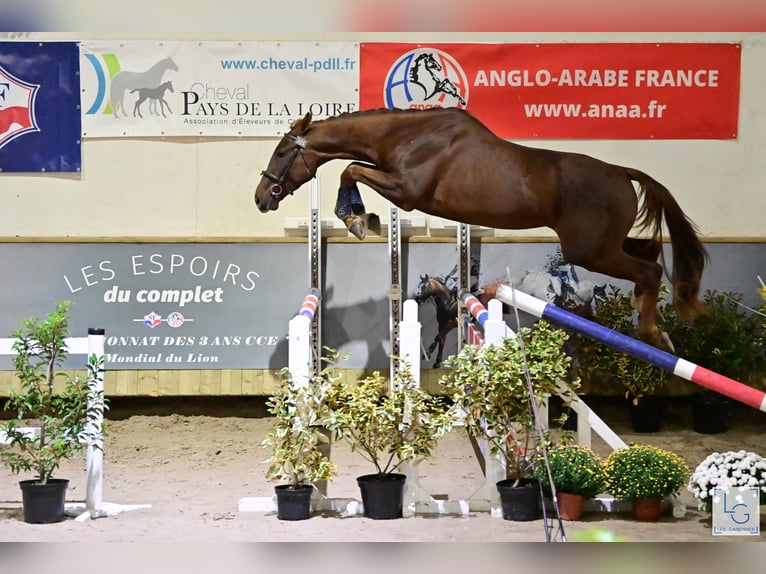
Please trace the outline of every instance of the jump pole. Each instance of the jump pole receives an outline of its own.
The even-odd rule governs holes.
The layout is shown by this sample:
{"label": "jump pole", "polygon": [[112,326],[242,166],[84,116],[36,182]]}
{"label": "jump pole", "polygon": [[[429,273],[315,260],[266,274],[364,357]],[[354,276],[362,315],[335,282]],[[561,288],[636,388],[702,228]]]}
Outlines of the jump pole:
{"label": "jump pole", "polygon": [[757,409],[766,413],[766,393],[746,385],[652,346],[612,330],[515,289],[507,285],[500,285],[497,291],[497,298],[534,316],[573,330],[636,358],[650,363],[684,379]]}

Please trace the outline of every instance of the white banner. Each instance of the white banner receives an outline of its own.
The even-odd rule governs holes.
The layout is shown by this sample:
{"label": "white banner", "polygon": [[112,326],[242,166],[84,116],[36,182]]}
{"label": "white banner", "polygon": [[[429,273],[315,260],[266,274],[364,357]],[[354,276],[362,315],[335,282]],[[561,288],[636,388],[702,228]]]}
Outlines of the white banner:
{"label": "white banner", "polygon": [[85,138],[107,137],[208,136],[215,137],[274,136],[285,132],[292,121],[310,112],[318,119],[359,110],[359,44],[343,42],[166,42],[144,41],[83,41],[81,45],[82,129]]}

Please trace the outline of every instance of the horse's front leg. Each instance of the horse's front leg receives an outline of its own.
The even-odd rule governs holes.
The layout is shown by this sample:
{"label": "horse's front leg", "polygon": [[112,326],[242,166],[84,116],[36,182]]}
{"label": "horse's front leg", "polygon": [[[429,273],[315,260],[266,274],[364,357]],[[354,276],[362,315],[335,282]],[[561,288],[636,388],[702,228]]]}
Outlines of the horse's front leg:
{"label": "horse's front leg", "polygon": [[435,360],[433,364],[433,368],[440,368],[443,357],[443,353],[444,345],[445,341],[443,337],[438,337],[438,351]]}
{"label": "horse's front leg", "polygon": [[379,235],[381,230],[379,217],[373,213],[366,213],[359,190],[355,181],[345,185],[342,182],[338,191],[338,195],[334,212],[338,218],[342,220],[350,232],[360,240],[364,239],[367,229]]}
{"label": "horse's front leg", "polygon": [[336,216],[343,221],[349,231],[359,239],[364,239],[368,229],[376,234],[380,234],[380,220],[377,214],[366,212],[357,184],[357,181],[369,186],[384,197],[391,199],[387,194],[395,191],[397,187],[396,183],[391,176],[375,168],[354,162],[345,168],[340,177],[340,185],[335,210]]}

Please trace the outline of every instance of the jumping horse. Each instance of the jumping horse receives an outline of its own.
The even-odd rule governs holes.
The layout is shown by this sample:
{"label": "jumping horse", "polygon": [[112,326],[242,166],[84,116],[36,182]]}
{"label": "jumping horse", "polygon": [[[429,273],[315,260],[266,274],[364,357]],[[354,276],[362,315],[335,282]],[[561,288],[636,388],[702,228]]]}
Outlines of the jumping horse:
{"label": "jumping horse", "polygon": [[[376,110],[353,112],[314,122],[310,113],[295,122],[277,145],[255,191],[255,202],[262,213],[278,209],[280,201],[314,177],[318,168],[330,160],[351,160],[341,174],[336,213],[354,235],[363,240],[367,231],[380,232],[377,216],[365,212],[357,184],[363,183],[403,210],[415,210],[454,221],[501,229],[550,228],[558,234],[562,255],[571,264],[635,283],[633,304],[639,312],[638,337],[653,345],[661,346],[656,306],[663,269],[673,283],[674,305],[682,318],[690,319],[705,310],[698,296],[701,276],[708,257],[693,224],[664,186],[640,170],[607,163],[583,154],[528,147],[499,138],[464,109],[436,108],[425,110]],[[671,238],[673,271],[667,269],[661,255],[663,219]],[[649,232],[649,237],[627,237],[633,229]]]}

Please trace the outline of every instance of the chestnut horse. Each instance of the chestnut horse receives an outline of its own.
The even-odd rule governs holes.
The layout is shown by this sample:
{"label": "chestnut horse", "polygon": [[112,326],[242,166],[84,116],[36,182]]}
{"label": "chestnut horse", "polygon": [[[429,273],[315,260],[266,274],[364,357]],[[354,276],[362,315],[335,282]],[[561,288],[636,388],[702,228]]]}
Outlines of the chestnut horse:
{"label": "chestnut horse", "polygon": [[[367,231],[379,232],[377,217],[365,212],[356,183],[365,184],[403,210],[414,210],[467,224],[506,229],[549,227],[557,233],[564,259],[571,264],[635,283],[634,304],[639,313],[638,336],[657,347],[662,343],[656,320],[656,304],[664,266],[657,262],[662,248],[663,218],[671,239],[673,268],[669,275],[674,287],[674,304],[681,317],[691,319],[704,309],[697,295],[707,255],[694,226],[665,187],[638,169],[610,164],[582,154],[527,147],[503,140],[463,109],[437,108],[427,110],[373,110],[343,114],[313,123],[310,113],[295,122],[276,147],[255,191],[255,203],[262,212],[277,210],[280,201],[315,176],[318,167],[331,160],[352,160],[341,174],[336,212],[353,234],[362,239]],[[644,238],[627,237],[634,227],[651,235]]]}

